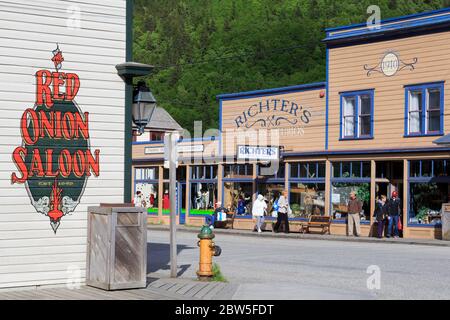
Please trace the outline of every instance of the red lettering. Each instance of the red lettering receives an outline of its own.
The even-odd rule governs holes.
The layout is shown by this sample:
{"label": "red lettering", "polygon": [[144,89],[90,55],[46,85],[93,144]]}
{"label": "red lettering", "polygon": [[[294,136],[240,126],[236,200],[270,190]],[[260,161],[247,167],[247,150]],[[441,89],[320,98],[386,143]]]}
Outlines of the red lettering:
{"label": "red lettering", "polygon": [[73,114],[68,112],[64,114],[62,123],[64,138],[67,140],[69,140],[74,137],[75,133],[74,116]]}
{"label": "red lettering", "polygon": [[39,149],[34,149],[33,152],[32,156],[31,165],[29,172],[29,177],[33,177],[33,173],[35,173],[35,175],[40,177],[44,177],[45,175],[43,167],[42,160],[40,154]]}
{"label": "red lettering", "polygon": [[64,100],[65,98],[65,94],[60,94],[60,92],[59,87],[64,84],[64,80],[63,80],[66,76],[66,74],[62,72],[61,73],[57,72],[53,72],[52,74],[53,82],[53,100]]}
{"label": "red lettering", "polygon": [[66,83],[66,100],[70,101],[74,99],[79,90],[80,84],[79,78],[77,74],[71,73],[67,73],[66,76],[67,76]]}
{"label": "red lettering", "polygon": [[82,150],[77,150],[74,155],[73,158],[73,168],[75,176],[79,178],[83,176],[85,168],[86,161],[85,156]]}
{"label": "red lettering", "polygon": [[54,136],[54,113],[52,112],[49,113],[50,117],[50,120],[48,119],[47,114],[45,111],[41,110],[39,113],[41,122],[40,135],[41,138],[45,137],[45,132],[47,132],[47,136],[51,138],[55,137]]}
{"label": "red lettering", "polygon": [[[51,94],[50,85],[52,81],[52,76],[50,71],[46,70],[41,70],[36,73],[37,86],[36,99],[36,103],[37,105],[41,105],[45,104],[47,108],[51,108],[53,106],[53,102],[51,98]],[[45,83],[44,80],[44,75],[45,77]],[[45,103],[44,102],[45,99]]]}
{"label": "red lettering", "polygon": [[12,183],[25,183],[28,178],[27,166],[26,166],[25,162],[25,158],[27,154],[27,152],[26,148],[22,147],[18,147],[14,150],[13,155],[13,159],[15,163],[21,174],[21,177],[17,177],[16,173],[12,173],[11,180]]}
{"label": "red lettering", "polygon": [[65,178],[69,177],[70,174],[72,170],[72,158],[70,153],[67,149],[63,149],[65,150],[62,150],[58,160],[59,164],[59,168],[61,176]]}
{"label": "red lettering", "polygon": [[[39,122],[38,117],[35,111],[34,110],[29,108],[24,112],[22,116],[21,123],[22,136],[24,140],[24,142],[28,145],[33,145],[38,141],[39,137]],[[28,126],[28,121],[29,117],[31,118],[30,125],[33,129],[33,137],[31,137]]]}
{"label": "red lettering", "polygon": [[89,139],[89,132],[88,125],[89,113],[85,111],[84,116],[84,121],[80,113],[75,113],[75,134],[78,139],[79,136],[79,131],[85,140]]}
{"label": "red lettering", "polygon": [[95,150],[95,159],[93,156],[90,150],[86,150],[86,159],[87,163],[86,168],[86,175],[89,176],[91,175],[90,172],[92,169],[93,174],[98,177],[100,172],[99,163],[99,156],[100,150]]}
{"label": "red lettering", "polygon": [[55,172],[53,172],[53,149],[47,149],[46,152],[46,171],[45,176],[48,177],[55,177],[59,174],[59,170],[58,170]]}

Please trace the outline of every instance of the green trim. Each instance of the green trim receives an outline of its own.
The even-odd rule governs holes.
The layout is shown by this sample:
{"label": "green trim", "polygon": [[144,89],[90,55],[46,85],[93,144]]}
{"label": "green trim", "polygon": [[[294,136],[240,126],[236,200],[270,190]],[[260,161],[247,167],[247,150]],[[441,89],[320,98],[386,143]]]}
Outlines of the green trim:
{"label": "green trim", "polygon": [[189,214],[192,215],[212,215],[214,212],[214,210],[204,210],[194,209],[190,209]]}
{"label": "green trim", "polygon": [[[124,203],[131,203],[132,193],[131,187],[132,181],[132,109],[132,96],[133,92],[132,79],[125,79],[125,111],[124,144]],[[133,0],[126,0],[126,60],[127,62],[132,60],[132,53],[133,35],[132,31],[133,23]]]}

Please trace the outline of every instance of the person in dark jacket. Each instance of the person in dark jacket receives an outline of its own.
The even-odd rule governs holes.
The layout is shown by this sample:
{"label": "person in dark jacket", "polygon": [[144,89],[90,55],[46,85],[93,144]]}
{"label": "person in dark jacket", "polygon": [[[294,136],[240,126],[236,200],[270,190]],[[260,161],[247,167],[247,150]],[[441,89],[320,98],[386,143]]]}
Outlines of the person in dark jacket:
{"label": "person in dark jacket", "polygon": [[375,220],[376,218],[377,224],[377,232],[378,238],[382,238],[383,234],[384,224],[384,222],[387,216],[387,206],[386,201],[387,199],[385,195],[380,195],[382,196],[378,199],[377,199],[375,212],[374,215]]}
{"label": "person in dark jacket", "polygon": [[394,231],[394,238],[398,238],[399,237],[399,233],[398,226],[400,215],[402,210],[401,205],[401,201],[399,197],[398,196],[398,192],[393,190],[392,195],[392,196],[387,203],[388,223],[387,238],[390,238],[392,234],[392,228]]}

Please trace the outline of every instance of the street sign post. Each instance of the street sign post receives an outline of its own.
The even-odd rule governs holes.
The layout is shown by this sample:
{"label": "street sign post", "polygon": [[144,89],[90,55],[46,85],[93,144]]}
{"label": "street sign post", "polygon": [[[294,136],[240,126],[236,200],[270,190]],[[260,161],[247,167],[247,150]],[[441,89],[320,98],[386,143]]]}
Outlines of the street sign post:
{"label": "street sign post", "polygon": [[179,133],[175,132],[165,133],[164,140],[164,168],[169,168],[169,186],[170,208],[170,255],[171,275],[172,279],[177,277],[177,252],[176,229],[176,219],[177,215],[176,211],[177,207],[176,202],[177,197],[176,190],[176,169],[178,165],[178,158],[177,143],[179,139]]}

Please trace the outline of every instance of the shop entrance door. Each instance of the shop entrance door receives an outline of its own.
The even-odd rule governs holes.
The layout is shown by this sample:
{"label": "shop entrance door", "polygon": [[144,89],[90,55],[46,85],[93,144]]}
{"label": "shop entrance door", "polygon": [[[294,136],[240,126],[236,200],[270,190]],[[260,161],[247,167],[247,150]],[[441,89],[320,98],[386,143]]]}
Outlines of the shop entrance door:
{"label": "shop entrance door", "polygon": [[186,203],[186,197],[185,192],[186,188],[186,184],[187,183],[183,182],[182,183],[178,182],[177,185],[177,213],[179,216],[179,224],[182,225],[186,223],[186,207],[185,209]]}

